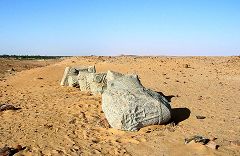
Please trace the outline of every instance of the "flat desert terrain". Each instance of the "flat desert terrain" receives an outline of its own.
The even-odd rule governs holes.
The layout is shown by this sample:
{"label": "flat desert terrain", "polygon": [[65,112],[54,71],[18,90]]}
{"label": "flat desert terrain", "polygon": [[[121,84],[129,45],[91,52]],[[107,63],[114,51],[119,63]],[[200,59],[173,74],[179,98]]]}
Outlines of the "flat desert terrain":
{"label": "flat desert terrain", "polygon": [[[101,57],[94,56],[90,57],[72,57],[61,60],[39,61],[21,61],[1,59],[0,72],[0,104],[12,104],[20,110],[8,110],[0,112],[0,148],[5,146],[14,147],[20,145],[27,148],[14,155],[31,155],[35,156],[50,155],[109,155],[156,156],[177,156],[228,155],[240,156],[240,57],[139,57],[135,56]],[[173,111],[173,124],[161,125],[156,125],[145,127],[136,132],[132,132],[122,131],[110,128],[105,118],[101,108],[101,95],[93,95],[88,92],[81,92],[78,88],[62,87],[60,83],[65,67],[70,66],[81,66],[95,65],[97,72],[104,72],[111,70],[127,74],[133,73],[139,75],[141,81],[144,86],[158,92],[162,92],[170,101]],[[216,150],[197,143],[184,144],[184,139],[194,135],[200,135],[214,140],[220,147]],[[204,116],[206,119],[197,119],[196,116]]]}

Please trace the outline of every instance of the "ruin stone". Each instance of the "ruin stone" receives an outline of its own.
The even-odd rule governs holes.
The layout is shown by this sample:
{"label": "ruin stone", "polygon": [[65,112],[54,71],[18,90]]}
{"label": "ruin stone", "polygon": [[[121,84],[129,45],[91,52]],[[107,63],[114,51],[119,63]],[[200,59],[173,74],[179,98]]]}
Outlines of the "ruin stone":
{"label": "ruin stone", "polygon": [[87,80],[87,77],[91,74],[87,72],[80,72],[78,76],[78,81],[80,88],[81,91],[90,91],[90,84]]}
{"label": "ruin stone", "polygon": [[95,67],[96,66],[90,66],[86,67],[82,66],[84,67],[66,67],[64,73],[63,77],[61,81],[61,86],[71,86],[73,87],[78,85],[78,76],[80,72],[83,73],[94,73],[96,72]]}
{"label": "ruin stone", "polygon": [[81,73],[80,71],[78,79],[80,87],[80,90],[83,91],[90,91],[94,94],[99,93],[103,93],[103,92],[106,88],[107,83],[106,80],[106,73]]}
{"label": "ruin stone", "polygon": [[79,87],[78,78],[78,76],[74,76],[70,75],[69,77],[68,75],[68,86],[73,87]]}
{"label": "ruin stone", "polygon": [[88,82],[90,82],[90,88],[91,92],[95,94],[100,93],[102,94],[107,87],[106,74],[107,73],[92,73],[88,78]]}
{"label": "ruin stone", "polygon": [[107,77],[108,78],[107,85],[107,89],[103,92],[102,97],[102,109],[105,114],[106,118],[111,126],[114,128],[123,130],[134,131],[138,130],[143,127],[150,125],[161,124],[167,123],[171,118],[171,107],[167,100],[162,96],[156,92],[153,91],[142,86],[139,80],[137,75],[127,75],[115,74],[112,72],[108,72]]}
{"label": "ruin stone", "polygon": [[70,67],[66,67],[60,84],[62,86],[68,86],[68,77],[70,74]]}
{"label": "ruin stone", "polygon": [[108,73],[84,73],[80,72],[78,78],[78,79],[80,86],[80,90],[83,91],[90,91],[94,94],[100,93],[102,94],[107,87],[107,81],[112,80],[113,80],[122,76],[123,76],[123,74],[111,71],[108,71]]}
{"label": "ruin stone", "polygon": [[117,72],[112,71],[108,71],[107,74],[106,79],[108,80],[106,81],[111,81],[121,77],[125,75],[122,74]]}

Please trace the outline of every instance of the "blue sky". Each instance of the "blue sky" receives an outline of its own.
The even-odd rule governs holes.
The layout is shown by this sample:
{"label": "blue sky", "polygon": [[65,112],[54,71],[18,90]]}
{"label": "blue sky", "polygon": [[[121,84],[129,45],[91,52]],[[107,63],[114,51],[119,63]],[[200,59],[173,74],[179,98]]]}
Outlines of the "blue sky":
{"label": "blue sky", "polygon": [[0,54],[23,54],[46,55],[112,55],[127,54],[150,55],[240,55],[240,0],[0,0]]}

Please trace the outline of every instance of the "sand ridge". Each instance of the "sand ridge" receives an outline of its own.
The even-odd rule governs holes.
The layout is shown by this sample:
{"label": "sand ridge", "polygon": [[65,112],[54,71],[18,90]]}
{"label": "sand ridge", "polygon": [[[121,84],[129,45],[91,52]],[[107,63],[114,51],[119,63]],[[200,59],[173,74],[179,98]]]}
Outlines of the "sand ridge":
{"label": "sand ridge", "polygon": [[[10,146],[17,146],[18,144],[29,147],[21,153],[28,155],[143,155],[240,155],[240,147],[229,143],[234,140],[240,140],[240,93],[240,57],[139,57],[135,56],[109,57],[97,57],[73,57],[44,67],[36,68],[19,72],[15,75],[6,77],[6,81],[0,81],[0,103],[10,103],[23,109],[15,111],[8,111],[0,112],[0,148],[6,144]],[[75,88],[63,87],[59,86],[65,66],[78,66],[80,65],[95,65],[97,72],[103,72],[110,70],[126,73],[133,73],[138,74],[143,85],[149,88],[162,93],[169,97],[174,111],[177,124],[176,126],[166,125],[157,125],[146,127],[137,132],[128,132],[116,130],[109,128],[101,108],[101,95],[95,96],[88,92],[81,92]],[[221,146],[218,150],[213,150],[205,146],[197,144],[184,145],[184,138],[195,134],[199,134],[209,137],[214,137],[219,138],[215,141]],[[206,117],[203,121],[196,119],[196,115],[202,115]],[[188,64],[190,68],[185,68],[183,64]]]}

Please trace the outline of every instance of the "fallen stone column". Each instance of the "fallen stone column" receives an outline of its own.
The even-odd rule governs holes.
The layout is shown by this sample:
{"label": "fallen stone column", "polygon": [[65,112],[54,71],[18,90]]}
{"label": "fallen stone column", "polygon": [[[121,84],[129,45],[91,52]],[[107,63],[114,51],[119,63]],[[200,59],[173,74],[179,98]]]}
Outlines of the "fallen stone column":
{"label": "fallen stone column", "polygon": [[83,91],[90,91],[94,94],[101,93],[103,93],[106,88],[107,84],[106,79],[106,73],[84,73],[80,72],[78,77],[78,81],[80,85],[80,90]]}
{"label": "fallen stone column", "polygon": [[122,75],[119,73],[117,74],[114,72],[109,71],[107,75],[107,89],[103,92],[102,97],[102,108],[109,123],[113,128],[124,130],[133,131],[139,130],[141,128],[150,125],[163,124],[168,122],[171,118],[171,107],[167,100],[162,96],[156,92],[153,91],[142,86],[139,80],[137,75]]}
{"label": "fallen stone column", "polygon": [[106,73],[92,73],[88,78],[88,80],[90,84],[90,89],[93,94],[97,94],[98,93],[102,94],[106,89],[107,88]]}
{"label": "fallen stone column", "polygon": [[60,84],[62,86],[67,86],[68,84],[68,80],[67,82],[68,78],[70,69],[70,67],[66,67]]}
{"label": "fallen stone column", "polygon": [[68,86],[73,87],[79,87],[78,78],[78,76],[68,76]]}
{"label": "fallen stone column", "polygon": [[68,86],[75,87],[79,86],[78,79],[79,72],[80,73],[94,73],[96,72],[95,67],[96,66],[90,66],[86,67],[66,67],[64,73],[63,77],[61,81],[61,86]]}

